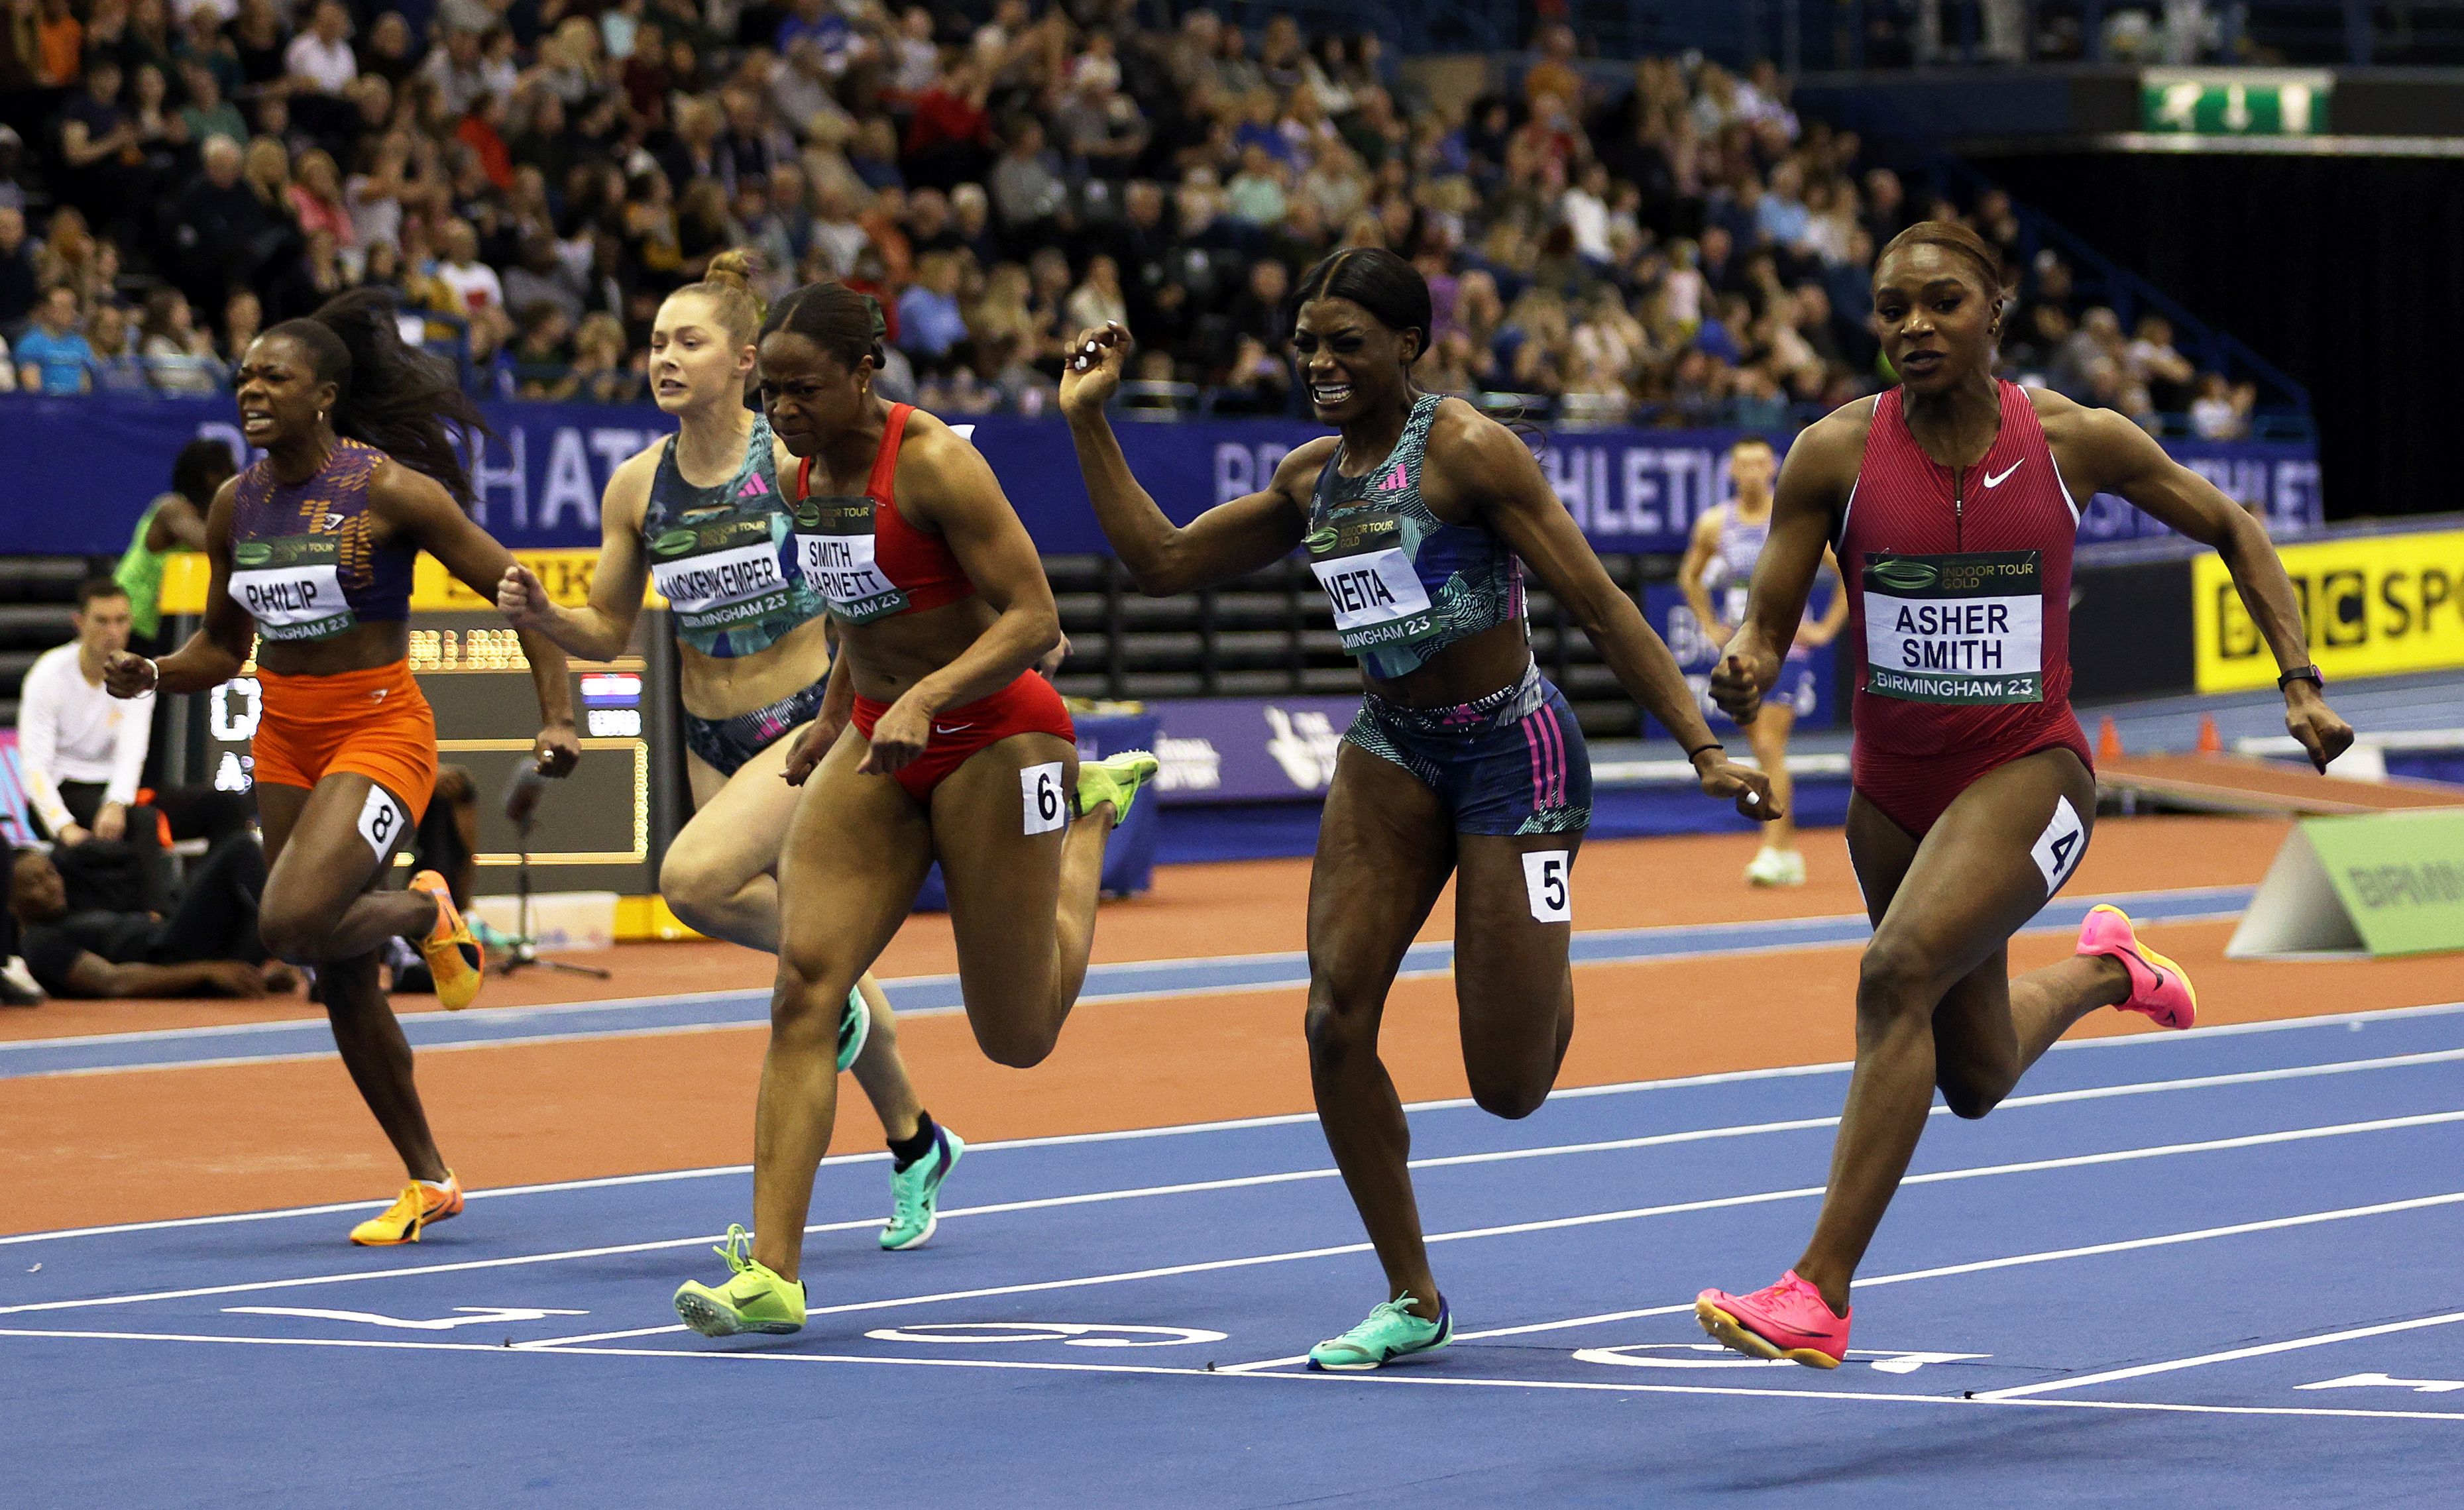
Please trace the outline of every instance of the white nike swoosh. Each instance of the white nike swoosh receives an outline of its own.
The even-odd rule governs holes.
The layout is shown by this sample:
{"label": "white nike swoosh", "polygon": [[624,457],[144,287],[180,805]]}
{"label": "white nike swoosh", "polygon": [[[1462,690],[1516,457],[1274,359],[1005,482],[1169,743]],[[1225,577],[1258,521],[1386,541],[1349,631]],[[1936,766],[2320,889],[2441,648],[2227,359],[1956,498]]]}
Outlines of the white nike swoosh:
{"label": "white nike swoosh", "polygon": [[955,726],[934,726],[934,733],[953,734],[970,730],[977,726],[971,724]]}
{"label": "white nike swoosh", "polygon": [[1998,475],[1989,473],[1983,485],[1988,489],[1995,488],[2001,481],[2005,480],[2024,464],[2024,458],[2019,462],[2015,462]]}

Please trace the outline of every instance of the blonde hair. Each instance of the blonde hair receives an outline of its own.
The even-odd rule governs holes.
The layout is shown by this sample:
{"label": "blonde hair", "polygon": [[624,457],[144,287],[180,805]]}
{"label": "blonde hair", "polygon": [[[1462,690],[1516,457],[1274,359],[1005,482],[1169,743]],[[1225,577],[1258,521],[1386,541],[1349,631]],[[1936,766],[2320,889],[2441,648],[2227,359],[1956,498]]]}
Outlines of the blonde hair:
{"label": "blonde hair", "polygon": [[753,280],[761,271],[759,260],[752,252],[737,247],[714,255],[701,280],[679,288],[668,296],[698,295],[710,301],[718,323],[733,343],[739,345],[753,345],[766,312],[764,303],[754,291]]}

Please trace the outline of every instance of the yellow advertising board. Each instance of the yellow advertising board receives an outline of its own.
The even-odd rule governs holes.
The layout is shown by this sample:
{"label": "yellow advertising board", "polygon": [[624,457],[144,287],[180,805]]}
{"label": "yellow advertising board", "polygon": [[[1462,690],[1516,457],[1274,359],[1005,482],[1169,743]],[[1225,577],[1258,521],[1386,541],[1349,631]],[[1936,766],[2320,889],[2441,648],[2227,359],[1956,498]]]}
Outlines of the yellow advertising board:
{"label": "yellow advertising board", "polygon": [[[598,553],[588,549],[517,550],[515,558],[538,576],[555,602],[567,608],[585,605]],[[478,612],[492,609],[495,605],[451,578],[433,558],[422,553],[415,561],[410,608],[419,611]],[[161,602],[165,615],[201,614],[209,585],[209,566],[203,553],[180,552],[166,558]],[[666,605],[654,589],[646,587],[644,604],[654,608]]]}
{"label": "yellow advertising board", "polygon": [[[2311,655],[2332,688],[2340,679],[2464,667],[2464,530],[2350,537],[2281,546],[2279,552],[2299,598]],[[2222,559],[2205,553],[2192,560],[2196,687],[2202,693],[2273,687],[2279,669],[2240,601]]]}

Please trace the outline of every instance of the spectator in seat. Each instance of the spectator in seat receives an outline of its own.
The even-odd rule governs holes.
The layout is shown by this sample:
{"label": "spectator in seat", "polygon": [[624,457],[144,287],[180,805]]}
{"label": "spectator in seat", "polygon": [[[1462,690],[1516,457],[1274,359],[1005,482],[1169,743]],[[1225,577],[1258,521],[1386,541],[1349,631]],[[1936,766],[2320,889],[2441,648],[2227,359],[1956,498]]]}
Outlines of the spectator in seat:
{"label": "spectator in seat", "polygon": [[920,372],[936,372],[948,365],[953,349],[968,336],[957,298],[960,277],[958,258],[947,251],[928,252],[918,259],[915,281],[898,298],[899,333],[898,343]]}
{"label": "spectator in seat", "polygon": [[495,270],[478,259],[477,232],[470,221],[458,218],[448,222],[443,231],[441,251],[431,274],[448,290],[454,303],[454,313],[470,316],[502,309],[506,300],[503,285]]}
{"label": "spectator in seat", "polygon": [[78,327],[78,301],[75,291],[62,285],[49,289],[38,304],[33,325],[20,339],[13,356],[18,365],[18,384],[25,391],[62,396],[91,391],[93,350]]}
{"label": "spectator in seat", "polygon": [[353,29],[348,10],[337,0],[323,0],[317,6],[309,27],[294,38],[285,53],[286,76],[292,81],[294,100],[313,95],[339,104],[358,76],[359,64],[350,40]]}
{"label": "spectator in seat", "polygon": [[94,391],[139,395],[152,390],[144,362],[136,348],[125,309],[116,303],[99,303],[87,324],[87,339],[93,351],[91,361]]}
{"label": "spectator in seat", "polygon": [[240,835],[224,841],[209,853],[167,919],[142,912],[71,908],[66,883],[49,856],[33,846],[15,851],[10,867],[8,906],[20,933],[19,949],[36,981],[54,996],[99,998],[170,997],[209,996],[252,997],[296,990],[299,976],[291,967],[266,957],[256,914],[266,874],[262,852],[253,837]]}
{"label": "spectator in seat", "polygon": [[86,62],[83,91],[60,106],[59,151],[67,197],[98,223],[115,227],[140,210],[145,198],[138,127],[121,103],[122,69],[116,55],[100,52]]}
{"label": "spectator in seat", "polygon": [[2193,432],[2202,440],[2222,441],[2246,439],[2249,432],[2248,419],[2255,401],[2255,388],[2248,383],[2233,388],[2221,374],[2211,372],[2198,376],[2195,396],[2189,408]]}
{"label": "spectator in seat", "polygon": [[[36,304],[40,288],[23,208],[0,207],[0,330],[12,330],[31,317]],[[16,375],[12,366],[10,375],[12,380]]]}
{"label": "spectator in seat", "polygon": [[2153,407],[2160,412],[2177,414],[2186,411],[2193,396],[2195,366],[2175,349],[2170,322],[2151,314],[2139,319],[2133,339],[2125,349],[2124,361],[2134,377],[2146,386]]}
{"label": "spectator in seat", "polygon": [[169,274],[193,302],[208,308],[221,308],[233,289],[246,289],[252,275],[270,254],[283,226],[266,203],[243,180],[245,154],[241,143],[229,137],[208,137],[201,149],[201,169],[171,208]]}
{"label": "spectator in seat", "polygon": [[506,272],[500,280],[502,295],[508,307],[521,312],[526,327],[532,311],[543,304],[561,313],[568,328],[578,324],[584,312],[583,295],[558,252],[556,240],[546,232],[535,231],[522,238],[519,263]]}

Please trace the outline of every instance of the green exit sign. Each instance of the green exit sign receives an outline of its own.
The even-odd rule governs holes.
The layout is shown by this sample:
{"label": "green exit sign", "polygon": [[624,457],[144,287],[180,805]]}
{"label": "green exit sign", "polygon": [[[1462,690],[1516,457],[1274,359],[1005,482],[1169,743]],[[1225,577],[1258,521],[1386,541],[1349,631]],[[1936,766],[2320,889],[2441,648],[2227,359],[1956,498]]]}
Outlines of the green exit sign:
{"label": "green exit sign", "polygon": [[2231,136],[2300,136],[2325,132],[2333,77],[2329,73],[2240,69],[2156,69],[2142,72],[2142,125],[2147,132]]}

